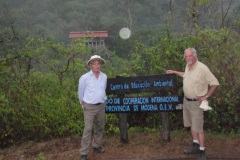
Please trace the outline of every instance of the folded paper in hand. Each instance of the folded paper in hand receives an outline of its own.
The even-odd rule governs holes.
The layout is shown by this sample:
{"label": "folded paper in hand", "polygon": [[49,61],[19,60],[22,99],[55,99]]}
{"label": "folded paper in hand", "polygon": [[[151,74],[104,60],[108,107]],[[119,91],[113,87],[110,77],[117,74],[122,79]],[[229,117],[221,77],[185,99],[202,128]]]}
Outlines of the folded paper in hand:
{"label": "folded paper in hand", "polygon": [[208,101],[207,100],[203,100],[200,106],[199,107],[205,111],[206,111],[213,109],[209,106],[208,105]]}

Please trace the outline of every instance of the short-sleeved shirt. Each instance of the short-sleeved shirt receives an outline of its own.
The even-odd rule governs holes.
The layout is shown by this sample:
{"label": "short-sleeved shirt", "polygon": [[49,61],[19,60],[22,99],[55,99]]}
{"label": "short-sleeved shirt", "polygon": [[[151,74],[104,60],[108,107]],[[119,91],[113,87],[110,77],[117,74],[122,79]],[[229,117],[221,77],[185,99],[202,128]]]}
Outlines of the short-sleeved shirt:
{"label": "short-sleeved shirt", "polygon": [[184,95],[188,98],[196,98],[199,96],[204,96],[208,91],[208,87],[214,85],[219,85],[219,83],[217,79],[212,73],[208,67],[204,64],[198,61],[196,61],[196,62],[192,69],[190,71],[188,65],[186,66],[184,75],[183,76],[183,85]]}

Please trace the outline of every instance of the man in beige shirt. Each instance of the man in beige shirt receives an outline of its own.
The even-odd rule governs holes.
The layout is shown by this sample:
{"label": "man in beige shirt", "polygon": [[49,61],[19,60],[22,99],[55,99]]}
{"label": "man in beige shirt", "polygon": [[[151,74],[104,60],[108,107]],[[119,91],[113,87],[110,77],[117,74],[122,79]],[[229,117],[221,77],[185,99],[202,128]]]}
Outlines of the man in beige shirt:
{"label": "man in beige shirt", "polygon": [[203,109],[199,108],[202,101],[207,100],[211,96],[212,96],[219,84],[219,82],[206,65],[198,61],[197,54],[196,50],[193,48],[189,48],[184,51],[184,57],[187,64],[185,70],[185,72],[181,72],[172,70],[167,70],[166,74],[175,74],[183,77],[183,89],[184,93],[183,108],[183,119],[185,127],[191,127],[191,132],[193,139],[193,147],[184,150],[184,154],[194,154],[199,153],[198,160],[206,160],[205,153],[205,141],[203,127],[204,122],[204,118]]}

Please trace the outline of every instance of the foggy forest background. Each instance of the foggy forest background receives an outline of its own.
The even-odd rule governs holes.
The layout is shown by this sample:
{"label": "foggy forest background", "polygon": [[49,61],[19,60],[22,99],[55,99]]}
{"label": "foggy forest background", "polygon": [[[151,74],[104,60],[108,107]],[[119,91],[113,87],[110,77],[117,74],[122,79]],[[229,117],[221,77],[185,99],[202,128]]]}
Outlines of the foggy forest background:
{"label": "foggy forest background", "polygon": [[[80,135],[83,130],[83,114],[77,96],[78,78],[89,69],[86,64],[91,55],[98,54],[107,60],[107,64],[103,69],[110,79],[116,76],[130,76],[151,75],[163,73],[168,69],[184,70],[185,64],[182,53],[187,47],[197,48],[199,60],[206,64],[216,76],[221,84],[209,103],[213,109],[205,114],[206,121],[205,126],[206,130],[217,133],[240,134],[240,111],[239,107],[240,103],[240,66],[240,1],[234,0],[96,0],[0,0],[0,7],[0,140],[0,148],[30,140],[42,140],[65,136]],[[96,49],[85,46],[86,39],[69,39],[69,33],[79,31],[107,31],[109,36],[105,40],[105,47]],[[129,115],[129,127],[156,128],[161,128],[161,116],[157,113],[141,113]],[[114,114],[106,114],[106,133],[111,134],[118,134],[118,117]],[[181,113],[173,113],[169,112],[172,130],[183,128]],[[131,38],[124,40],[119,37],[119,30],[125,26],[131,29]],[[182,81],[179,77],[178,82],[181,87]],[[180,87],[178,94],[183,94]]]}

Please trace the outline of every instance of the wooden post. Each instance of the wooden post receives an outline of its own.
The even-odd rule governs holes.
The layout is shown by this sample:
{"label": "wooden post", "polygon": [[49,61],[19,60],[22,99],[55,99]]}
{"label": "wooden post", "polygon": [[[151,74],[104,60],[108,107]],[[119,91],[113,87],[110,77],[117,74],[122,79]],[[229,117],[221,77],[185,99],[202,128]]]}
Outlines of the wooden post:
{"label": "wooden post", "polygon": [[[128,137],[128,130],[127,123],[128,113],[119,113],[118,115],[119,121],[120,137],[120,141],[124,143],[128,143],[129,142]],[[124,96],[124,94],[118,94],[117,97],[123,98]]]}
{"label": "wooden post", "polygon": [[128,113],[120,113],[118,114],[119,118],[119,124],[120,134],[120,138],[121,142],[126,143],[130,142],[129,141],[128,138],[128,134],[127,121]]}
{"label": "wooden post", "polygon": [[170,132],[169,117],[169,113],[167,112],[161,112],[162,127],[162,134],[163,140],[167,141],[168,143],[170,140]]}
{"label": "wooden post", "polygon": [[[170,140],[170,130],[169,117],[169,113],[167,112],[161,112],[161,116],[162,128],[162,137],[164,141],[169,142]],[[168,95],[168,93],[165,89],[164,91],[157,93],[157,94],[162,96],[167,95]]]}

